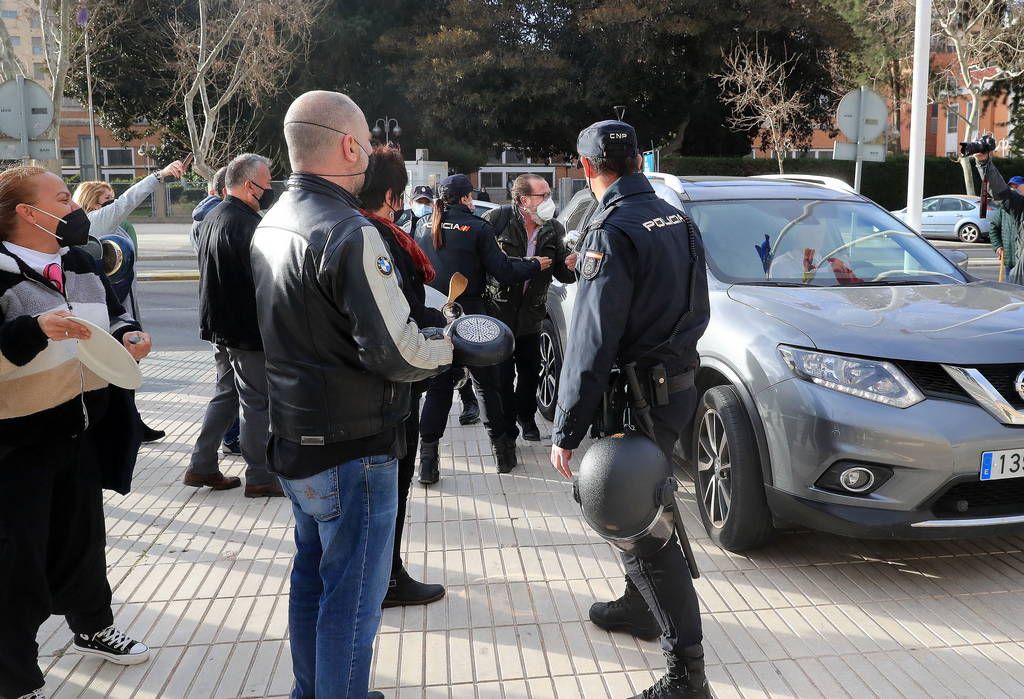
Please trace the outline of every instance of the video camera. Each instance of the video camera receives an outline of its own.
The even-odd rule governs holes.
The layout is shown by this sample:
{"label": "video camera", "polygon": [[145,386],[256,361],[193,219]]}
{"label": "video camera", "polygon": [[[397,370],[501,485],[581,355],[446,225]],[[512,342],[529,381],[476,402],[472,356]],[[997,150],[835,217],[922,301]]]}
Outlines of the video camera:
{"label": "video camera", "polygon": [[964,157],[972,156],[976,154],[986,154],[990,153],[996,149],[997,145],[996,141],[992,135],[988,134],[975,141],[960,142],[960,154]]}

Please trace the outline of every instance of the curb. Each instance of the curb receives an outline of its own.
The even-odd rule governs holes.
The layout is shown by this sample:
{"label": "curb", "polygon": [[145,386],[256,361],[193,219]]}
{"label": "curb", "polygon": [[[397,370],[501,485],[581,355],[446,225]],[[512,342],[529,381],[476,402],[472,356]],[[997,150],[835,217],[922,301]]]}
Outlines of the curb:
{"label": "curb", "polygon": [[199,274],[198,270],[166,270],[158,271],[145,271],[136,273],[136,279],[141,282],[158,281],[199,281]]}

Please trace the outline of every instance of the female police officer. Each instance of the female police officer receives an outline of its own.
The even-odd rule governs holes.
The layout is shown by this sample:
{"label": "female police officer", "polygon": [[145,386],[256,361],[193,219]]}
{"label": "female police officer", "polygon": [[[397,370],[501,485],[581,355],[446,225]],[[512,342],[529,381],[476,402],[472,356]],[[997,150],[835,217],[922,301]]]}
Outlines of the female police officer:
{"label": "female police officer", "polygon": [[[473,214],[472,197],[473,186],[466,175],[456,174],[443,179],[433,205],[429,239],[420,231],[416,239],[422,245],[430,244],[437,267],[436,288],[446,289],[454,273],[460,272],[469,282],[458,301],[465,313],[488,313],[483,296],[487,274],[506,284],[525,281],[551,266],[550,258],[508,258],[497,246],[494,228],[483,219]],[[432,379],[426,395],[420,422],[420,483],[436,483],[439,477],[438,460],[438,443],[443,434],[452,402],[452,393],[461,370],[448,372]],[[490,437],[499,473],[506,473],[516,466],[515,442],[507,436],[512,432],[510,412],[502,405],[497,367],[472,367],[470,371],[475,385],[482,398],[485,427]]]}

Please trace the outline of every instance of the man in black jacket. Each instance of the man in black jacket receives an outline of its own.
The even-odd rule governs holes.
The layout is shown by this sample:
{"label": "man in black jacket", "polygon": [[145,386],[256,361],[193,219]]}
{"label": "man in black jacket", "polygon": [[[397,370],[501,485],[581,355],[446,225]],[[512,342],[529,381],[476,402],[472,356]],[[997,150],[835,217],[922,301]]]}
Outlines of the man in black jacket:
{"label": "man in black jacket", "polygon": [[214,345],[218,369],[217,391],[209,404],[183,483],[193,487],[208,486],[218,491],[238,487],[241,479],[226,476],[218,470],[217,453],[221,439],[241,409],[240,438],[242,455],[246,462],[245,497],[284,496],[279,480],[269,471],[266,454],[269,437],[269,405],[264,353],[257,317],[256,298],[250,256],[250,245],[260,218],[259,211],[270,207],[274,197],[268,160],[252,153],[235,157],[228,166],[225,178],[227,197],[203,220],[199,242],[201,337]]}
{"label": "man in black jacket", "polygon": [[517,423],[526,441],[540,441],[540,432],[535,420],[537,405],[536,395],[541,361],[540,332],[546,309],[547,290],[553,277],[566,284],[575,282],[576,254],[568,251],[564,242],[565,229],[554,217],[555,207],[548,182],[539,175],[528,174],[517,177],[512,188],[513,203],[489,211],[483,216],[496,228],[498,246],[510,257],[546,257],[552,259],[552,267],[524,283],[502,284],[491,276],[488,280],[487,295],[496,308],[496,315],[512,329],[516,338],[514,355],[500,366],[502,400],[510,413],[508,422],[510,426]]}
{"label": "man in black jacket", "polygon": [[452,365],[453,346],[437,327],[421,333],[399,286],[395,264],[377,229],[359,212],[355,193],[361,191],[369,165],[370,132],[362,111],[347,95],[315,90],[297,97],[285,116],[284,129],[293,174],[280,201],[259,224],[251,249],[260,329],[266,354],[272,427],[270,461],[294,507],[296,552],[290,581],[289,625],[296,698],[367,696],[373,646],[391,569],[398,494],[396,450],[397,429],[410,411],[410,383],[431,377]]}

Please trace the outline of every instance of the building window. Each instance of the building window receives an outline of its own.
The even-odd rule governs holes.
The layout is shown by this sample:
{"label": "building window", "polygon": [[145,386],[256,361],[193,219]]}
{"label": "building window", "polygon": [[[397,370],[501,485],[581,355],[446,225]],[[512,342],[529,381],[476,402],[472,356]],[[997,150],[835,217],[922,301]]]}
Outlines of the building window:
{"label": "building window", "polygon": [[33,63],[33,80],[46,80],[47,74],[45,64],[41,63]]}
{"label": "building window", "polygon": [[504,172],[480,172],[480,186],[484,189],[500,189],[504,188]]}
{"label": "building window", "polygon": [[41,26],[39,15],[36,13],[32,13],[30,26],[34,29],[38,29],[42,27]]}
{"label": "building window", "polygon": [[34,55],[41,55],[44,53],[44,49],[41,37],[32,37],[32,51]]}
{"label": "building window", "polygon": [[21,37],[17,36],[9,36],[12,47],[19,47],[21,44]]}
{"label": "building window", "polygon": [[112,148],[108,149],[104,149],[106,162],[106,165],[111,167],[120,166],[131,166],[134,164],[132,150],[127,148]]}
{"label": "building window", "polygon": [[946,125],[947,133],[958,133],[959,109],[959,105],[951,105],[947,108],[946,121]]}
{"label": "building window", "polygon": [[61,156],[62,166],[67,167],[77,167],[78,164],[77,159],[77,149],[61,149]]}
{"label": "building window", "polygon": [[19,14],[17,10],[2,10],[0,13],[0,18],[5,19],[16,19]]}

